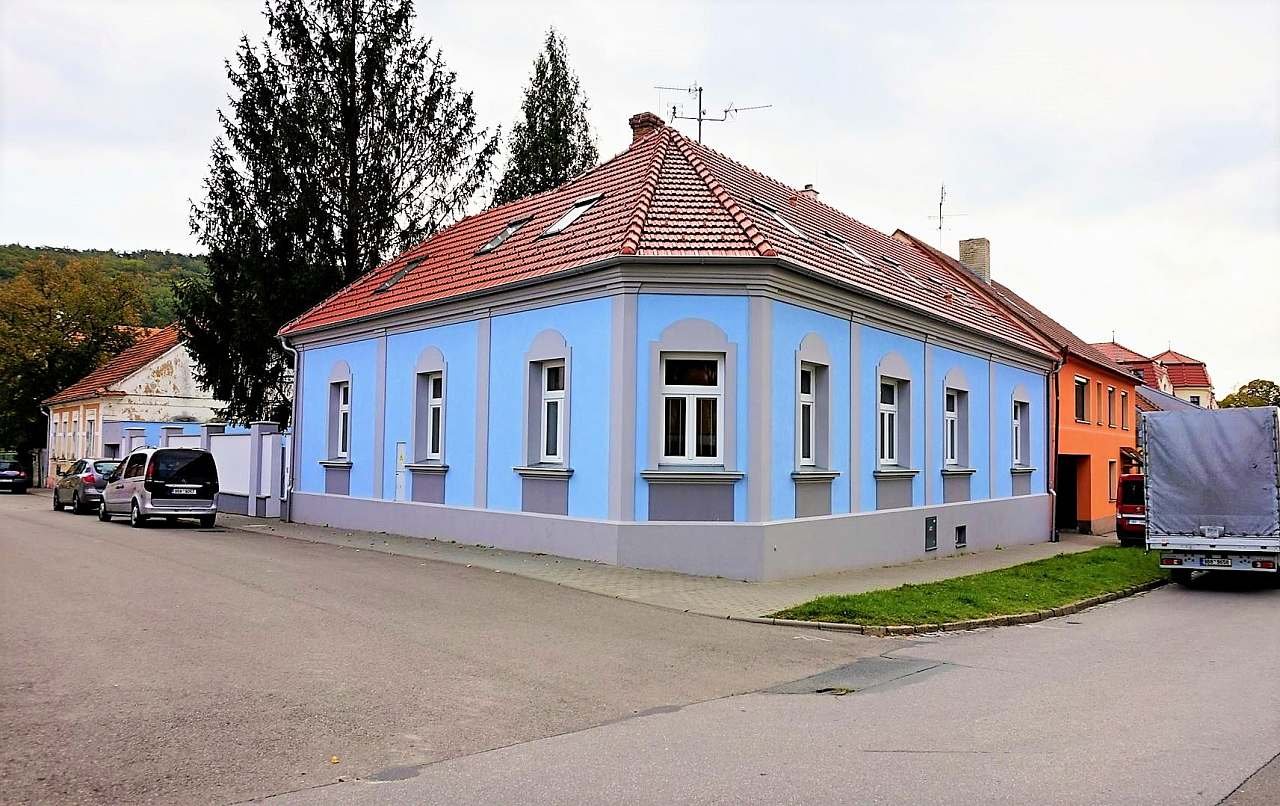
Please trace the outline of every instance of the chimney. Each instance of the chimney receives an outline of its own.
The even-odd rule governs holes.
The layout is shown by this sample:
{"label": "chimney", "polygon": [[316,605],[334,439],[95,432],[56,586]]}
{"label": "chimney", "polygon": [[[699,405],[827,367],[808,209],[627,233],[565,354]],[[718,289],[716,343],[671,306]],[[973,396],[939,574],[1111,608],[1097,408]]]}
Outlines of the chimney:
{"label": "chimney", "polygon": [[959,243],[959,260],[985,283],[991,283],[990,243],[987,238],[962,239]]}
{"label": "chimney", "polygon": [[803,195],[811,199],[815,200],[819,197],[819,192],[815,188],[813,184],[810,183],[805,185],[801,193]]}
{"label": "chimney", "polygon": [[665,127],[665,122],[658,116],[650,112],[643,112],[630,117],[628,121],[633,133],[633,144],[652,133]]}

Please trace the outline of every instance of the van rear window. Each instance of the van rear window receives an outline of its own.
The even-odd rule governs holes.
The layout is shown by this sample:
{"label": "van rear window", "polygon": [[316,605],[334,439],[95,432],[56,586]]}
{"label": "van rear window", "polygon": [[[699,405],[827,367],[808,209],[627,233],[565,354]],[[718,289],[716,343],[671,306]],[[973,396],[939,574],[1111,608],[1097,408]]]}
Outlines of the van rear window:
{"label": "van rear window", "polygon": [[153,468],[152,478],[157,481],[172,483],[199,484],[217,482],[216,466],[211,454],[202,451],[186,450],[163,450],[155,453],[151,459]]}
{"label": "van rear window", "polygon": [[1135,479],[1122,481],[1120,485],[1120,499],[1119,503],[1123,505],[1144,505],[1144,485],[1142,480]]}
{"label": "van rear window", "polygon": [[4,461],[0,461],[0,471],[17,471],[22,470],[21,464],[15,461],[2,460]]}

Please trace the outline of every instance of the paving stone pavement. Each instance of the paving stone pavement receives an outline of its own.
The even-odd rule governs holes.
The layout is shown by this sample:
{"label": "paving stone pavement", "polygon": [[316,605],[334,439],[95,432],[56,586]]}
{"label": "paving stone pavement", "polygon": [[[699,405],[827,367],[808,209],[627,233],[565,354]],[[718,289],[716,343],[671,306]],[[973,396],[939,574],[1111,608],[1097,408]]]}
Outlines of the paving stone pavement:
{"label": "paving stone pavement", "polygon": [[615,598],[698,614],[726,618],[751,618],[763,616],[826,594],[848,594],[957,577],[1001,568],[1066,553],[1073,553],[1115,543],[1114,535],[1064,535],[1060,542],[928,558],[906,564],[769,582],[752,582],[634,569],[543,554],[532,554],[418,538],[259,519],[220,514],[221,525],[259,533],[489,569],[497,573],[510,573]]}

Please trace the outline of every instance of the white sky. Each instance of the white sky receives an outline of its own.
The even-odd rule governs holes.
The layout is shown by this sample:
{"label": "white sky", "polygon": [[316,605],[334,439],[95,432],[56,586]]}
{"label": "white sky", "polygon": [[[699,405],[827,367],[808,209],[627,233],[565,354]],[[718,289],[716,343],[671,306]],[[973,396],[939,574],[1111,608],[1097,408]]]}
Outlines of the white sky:
{"label": "white sky", "polygon": [[[987,236],[992,242],[994,274],[1089,341],[1116,339],[1150,355],[1172,346],[1207,362],[1221,395],[1255,376],[1280,380],[1280,3],[971,3],[731,2],[613,5],[602,2],[420,2],[418,26],[441,46],[462,87],[473,90],[482,122],[509,127],[547,25],[560,28],[588,96],[601,153],[610,156],[628,143],[627,116],[648,109],[666,117],[679,94],[657,92],[654,85],[704,84],[708,109],[769,103],[774,107],[706,126],[707,143],[791,185],[815,184],[827,202],[888,233],[899,227],[936,242],[937,186],[945,180],[953,219],[942,236],[952,254],[960,237]],[[200,250],[187,231],[188,199],[198,196],[219,107],[228,89],[222,66],[243,31],[257,39],[263,31],[259,0],[0,0],[0,242],[94,248]]]}

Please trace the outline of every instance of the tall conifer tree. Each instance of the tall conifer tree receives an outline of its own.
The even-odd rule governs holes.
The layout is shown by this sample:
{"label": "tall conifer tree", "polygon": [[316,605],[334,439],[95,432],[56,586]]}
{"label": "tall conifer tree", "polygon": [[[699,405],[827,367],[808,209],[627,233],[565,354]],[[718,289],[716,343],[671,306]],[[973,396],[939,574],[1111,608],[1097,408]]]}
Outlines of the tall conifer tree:
{"label": "tall conifer tree", "polygon": [[494,204],[501,204],[558,186],[596,164],[598,156],[587,119],[588,104],[577,77],[569,66],[563,38],[551,28],[546,37],[544,50],[538,57],[523,101],[523,118],[514,125],[509,140],[510,161],[495,193]]}
{"label": "tall conifer tree", "polygon": [[232,88],[227,110],[218,112],[223,131],[212,147],[204,201],[192,204],[191,229],[208,251],[209,279],[182,283],[174,290],[183,338],[196,360],[198,379],[229,404],[224,416],[237,422],[265,418],[286,422],[292,373],[290,359],[274,336],[281,325],[390,256],[457,219],[488,178],[499,141],[477,125],[470,93],[459,90],[438,49],[412,32],[413,0],[267,0],[264,13],[269,26],[265,41],[256,46],[245,37],[226,69]]}

